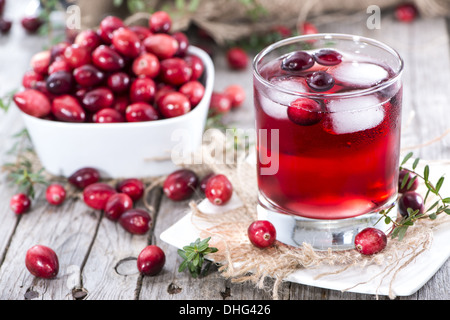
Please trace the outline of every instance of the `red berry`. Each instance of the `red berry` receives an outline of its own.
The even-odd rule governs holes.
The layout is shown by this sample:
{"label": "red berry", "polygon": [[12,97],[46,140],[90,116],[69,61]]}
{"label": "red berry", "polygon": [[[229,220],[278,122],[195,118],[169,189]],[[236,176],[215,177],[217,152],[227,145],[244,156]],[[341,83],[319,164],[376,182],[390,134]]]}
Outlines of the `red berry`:
{"label": "red berry", "polygon": [[187,113],[191,110],[191,105],[188,98],[183,94],[179,92],[168,92],[165,96],[161,98],[159,105],[159,110],[164,118],[170,118],[177,117],[183,115]]}
{"label": "red berry", "polygon": [[12,24],[12,21],[8,20],[5,19],[0,17],[0,32],[3,34],[5,34],[9,32],[11,28]]}
{"label": "red berry", "polygon": [[168,34],[161,33],[151,35],[144,40],[143,43],[147,52],[152,53],[160,59],[165,59],[173,57],[177,53],[179,46],[178,42],[175,38]]}
{"label": "red berry", "polygon": [[85,47],[76,44],[72,44],[65,49],[64,53],[64,57],[71,66],[73,68],[77,68],[83,65],[90,63],[91,59],[90,50]]}
{"label": "red berry", "polygon": [[119,95],[121,96],[116,96],[115,99],[113,106],[114,109],[118,111],[121,115],[125,116],[125,111],[129,104],[129,99],[127,95]]}
{"label": "red berry", "polygon": [[119,218],[124,212],[129,210],[133,208],[133,201],[127,194],[123,193],[118,193],[110,196],[105,205],[104,212],[105,216],[109,219],[114,221],[119,219]]}
{"label": "red berry", "polygon": [[73,72],[74,77],[76,82],[80,85],[84,87],[90,87],[98,85],[104,80],[105,76],[103,72],[93,65],[89,64],[87,64],[80,67],[76,68]]}
{"label": "red berry", "polygon": [[21,111],[29,115],[34,116],[40,118],[47,116],[50,112],[51,108],[50,100],[42,93],[34,89],[26,89],[13,95],[13,99],[15,103]]}
{"label": "red berry", "polygon": [[149,28],[151,32],[156,33],[165,33],[169,32],[172,26],[172,21],[168,13],[164,11],[155,11],[151,16],[149,20]]}
{"label": "red berry", "polygon": [[247,54],[246,51],[241,48],[237,47],[229,48],[226,54],[226,58],[228,65],[231,69],[236,69],[238,70],[247,68],[248,62],[249,59]]}
{"label": "red berry", "polygon": [[212,116],[220,114],[224,114],[230,111],[232,107],[232,103],[230,97],[222,93],[217,92],[213,92],[211,96],[209,110],[210,115]]}
{"label": "red berry", "polygon": [[71,72],[63,71],[59,71],[49,75],[46,80],[46,87],[49,92],[56,95],[66,94],[71,92],[73,88],[74,82]]}
{"label": "red berry", "polygon": [[102,109],[106,108],[110,108],[113,104],[114,100],[114,96],[112,92],[109,88],[103,87],[99,87],[87,92],[84,96],[82,100],[83,105],[85,109],[91,112],[96,112]]}
{"label": "red berry", "polygon": [[96,123],[117,123],[124,122],[125,120],[123,116],[120,112],[115,109],[111,108],[104,108],[95,113],[93,117],[93,121]]}
{"label": "red berry", "polygon": [[111,74],[107,79],[107,84],[108,86],[113,92],[118,93],[124,93],[129,89],[131,81],[130,77],[127,73],[123,72],[118,72]]}
{"label": "red berry", "polygon": [[189,81],[184,84],[179,88],[179,92],[186,96],[188,99],[190,103],[191,107],[195,107],[202,99],[204,95],[205,91],[205,87],[198,81],[193,80],[195,81]]}
{"label": "red berry", "polygon": [[338,64],[342,62],[342,55],[338,52],[334,50],[330,49],[322,49],[313,55],[316,62],[322,65],[327,66],[333,66]]}
{"label": "red berry", "polygon": [[59,271],[59,263],[58,258],[56,254],[51,248],[41,245],[36,245],[27,250],[25,261],[26,267],[30,273],[36,277],[42,278],[49,279],[56,277]]}
{"label": "red berry", "polygon": [[424,204],[424,200],[422,196],[418,193],[414,191],[409,191],[402,194],[398,201],[398,206],[399,212],[403,217],[407,217],[409,216],[408,209],[412,209],[414,211],[418,210],[418,213],[421,214],[423,213],[425,208]]}
{"label": "red berry", "polygon": [[81,106],[76,98],[70,95],[63,95],[57,97],[53,100],[51,109],[53,114],[58,120],[66,122],[84,122],[86,119],[86,114],[84,110]]}
{"label": "red berry", "polygon": [[186,61],[180,58],[174,57],[176,58],[171,58],[160,61],[160,68],[161,66],[160,73],[161,79],[167,84],[178,86],[183,84],[191,79],[192,75],[192,70],[189,66]]}
{"label": "red berry", "polygon": [[211,177],[215,175],[214,173],[210,173],[206,175],[201,179],[199,187],[202,192],[205,193],[207,183]]}
{"label": "red berry", "polygon": [[309,22],[305,22],[298,28],[300,32],[300,34],[304,35],[315,34],[319,33],[318,32],[318,30],[315,25]]}
{"label": "red berry", "polygon": [[402,22],[406,22],[407,23],[412,21],[416,18],[418,13],[417,9],[413,3],[405,3],[397,6],[395,10],[395,15],[396,19]]}
{"label": "red berry", "polygon": [[176,88],[174,86],[170,85],[163,84],[163,85],[158,86],[155,95],[155,105],[159,107],[163,98],[169,93],[171,92],[175,92],[176,90]]}
{"label": "red berry", "polygon": [[10,201],[10,207],[16,215],[20,215],[28,211],[31,206],[31,201],[29,197],[25,194],[24,193],[20,193],[13,196]]}
{"label": "red berry", "polygon": [[133,61],[132,68],[133,73],[138,76],[142,76],[151,78],[155,78],[159,74],[160,68],[160,63],[158,59],[154,54],[150,53],[144,53],[138,57]]}
{"label": "red berry", "polygon": [[68,180],[71,184],[80,189],[83,189],[90,185],[99,181],[100,179],[100,174],[98,170],[94,168],[86,167],[80,169],[76,171],[68,177]]}
{"label": "red berry", "polygon": [[26,71],[22,79],[22,84],[24,88],[29,89],[33,89],[36,87],[36,83],[39,81],[40,81],[44,80],[44,76],[41,74],[37,73],[33,70],[28,70],[30,71]]}
{"label": "red berry", "polygon": [[112,37],[112,43],[117,51],[122,55],[126,57],[133,58],[137,57],[141,51],[141,43],[139,38],[134,32],[127,28],[122,27],[114,31]]}
{"label": "red berry", "polygon": [[29,33],[34,33],[40,28],[43,23],[43,22],[39,17],[31,16],[29,17],[25,17],[21,19],[21,23],[24,29]]}
{"label": "red berry", "polygon": [[324,71],[315,71],[314,73],[308,74],[306,78],[306,82],[311,89],[318,92],[323,92],[331,89],[334,85],[335,81],[331,74],[328,73]]}
{"label": "red berry", "polygon": [[127,231],[133,234],[145,234],[150,228],[151,223],[152,219],[147,211],[140,209],[130,209],[122,214],[119,219],[120,225]]}
{"label": "red berry", "polygon": [[[416,177],[410,188],[408,188],[408,186],[411,182],[411,181],[416,175],[412,173],[407,170],[401,170],[399,174],[398,187],[398,192],[400,193],[404,193],[408,191],[413,191],[417,189],[419,185],[419,181]],[[402,183],[405,178],[405,176],[408,176],[406,183],[402,189]]]}
{"label": "red berry", "polygon": [[67,42],[61,42],[54,45],[50,48],[51,56],[51,62],[53,62],[57,60],[64,60],[64,52],[67,47],[71,45]]}
{"label": "red berry", "polygon": [[105,71],[117,71],[121,69],[125,66],[125,62],[123,58],[117,52],[105,45],[100,45],[93,51],[92,56],[92,61],[96,66]]}
{"label": "red berry", "polygon": [[33,55],[30,62],[31,64],[32,69],[37,73],[42,74],[47,74],[49,65],[50,65],[51,54],[50,50],[44,50],[46,51],[39,52]]}
{"label": "red berry", "polygon": [[234,108],[241,106],[244,101],[246,97],[246,94],[244,89],[239,85],[231,85],[227,87],[226,87],[224,91],[224,93],[231,101],[231,107]]}
{"label": "red berry", "polygon": [[58,184],[52,184],[47,187],[46,192],[46,198],[49,203],[53,205],[59,205],[63,203],[65,199],[66,195],[66,191],[64,187],[62,185]]}
{"label": "red berry", "polygon": [[248,237],[251,243],[255,246],[259,248],[265,248],[271,246],[275,242],[276,238],[276,230],[274,226],[270,221],[264,220],[258,220],[251,223],[247,231]]}
{"label": "red berry", "polygon": [[91,52],[97,47],[101,44],[102,41],[100,37],[96,31],[89,29],[80,32],[76,37],[74,41],[74,43],[80,46],[88,48]]}
{"label": "red berry", "polygon": [[130,104],[126,109],[125,116],[127,121],[130,122],[134,122],[149,121],[158,120],[159,118],[158,113],[154,107],[144,102],[135,102],[137,103]]}
{"label": "red berry", "polygon": [[308,53],[304,51],[297,51],[289,55],[282,60],[281,68],[286,71],[301,71],[306,70],[310,68],[314,65],[315,62],[313,56]]}
{"label": "red berry", "polygon": [[72,67],[69,64],[65,59],[58,59],[51,63],[48,69],[48,74],[52,74],[59,71],[70,72],[72,71]]}
{"label": "red berry", "polygon": [[83,191],[83,198],[85,203],[90,207],[94,209],[100,210],[104,210],[104,209],[109,198],[114,194],[117,194],[114,188],[107,184],[99,182],[88,185]]}
{"label": "red berry", "polygon": [[153,101],[155,95],[156,89],[156,84],[152,79],[148,78],[136,78],[132,83],[130,87],[130,93],[129,97],[131,102],[145,102],[149,103],[149,102]]}
{"label": "red berry", "polygon": [[106,16],[100,23],[98,32],[100,36],[105,43],[109,44],[112,42],[113,34],[114,31],[122,27],[126,27],[124,23],[120,18],[112,16]]}
{"label": "red berry", "polygon": [[163,191],[166,196],[170,199],[174,201],[180,201],[185,200],[191,197],[195,191],[198,184],[198,178],[196,174],[192,170],[186,169],[181,169],[175,171],[168,175],[163,185]]}
{"label": "red berry", "polygon": [[149,245],[141,251],[138,257],[137,261],[137,265],[138,269],[141,274],[149,276],[153,276],[159,273],[163,268],[165,264],[165,260],[166,260],[164,251],[159,247],[155,245]]}
{"label": "red berry", "polygon": [[305,98],[298,98],[290,104],[287,110],[288,118],[296,124],[304,126],[308,126],[313,125],[321,121],[323,115],[321,112],[322,109],[320,103],[314,100]]}
{"label": "red berry", "polygon": [[175,55],[175,56],[180,57],[185,57],[187,53],[187,50],[189,46],[189,40],[185,33],[181,32],[176,32],[172,34],[173,38],[174,38],[177,40],[178,44],[178,49]]}
{"label": "red berry", "polygon": [[371,255],[379,252],[385,248],[387,243],[387,238],[384,232],[376,228],[370,227],[364,229],[357,234],[354,241],[355,247],[357,251],[364,255]]}
{"label": "red berry", "polygon": [[135,26],[129,26],[128,28],[135,33],[138,37],[140,41],[142,41],[150,35],[153,33],[146,27],[137,25]]}
{"label": "red berry", "polygon": [[204,65],[202,60],[198,57],[194,55],[187,55],[184,59],[184,60],[191,69],[192,70],[192,74],[190,80],[198,80],[202,75],[204,71]]}
{"label": "red berry", "polygon": [[221,174],[216,174],[209,179],[206,185],[205,192],[206,197],[212,204],[217,205],[224,205],[232,198],[233,188],[231,183],[225,175]]}
{"label": "red berry", "polygon": [[145,187],[144,183],[140,180],[135,178],[129,178],[121,181],[117,184],[116,188],[118,192],[124,193],[131,197],[132,200],[135,201],[139,200],[143,195],[144,193]]}

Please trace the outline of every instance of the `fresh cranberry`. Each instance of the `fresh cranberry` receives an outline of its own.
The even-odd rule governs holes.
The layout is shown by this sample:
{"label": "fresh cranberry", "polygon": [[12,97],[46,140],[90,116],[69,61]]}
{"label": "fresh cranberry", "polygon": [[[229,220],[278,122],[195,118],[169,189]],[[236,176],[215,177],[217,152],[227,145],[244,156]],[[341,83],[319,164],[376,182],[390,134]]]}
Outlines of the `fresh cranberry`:
{"label": "fresh cranberry", "polygon": [[86,119],[86,114],[84,110],[81,106],[76,98],[70,95],[63,95],[57,97],[53,100],[51,109],[53,114],[58,120],[66,122],[84,122]]}
{"label": "fresh cranberry", "polygon": [[321,49],[321,50],[317,52],[313,55],[316,62],[322,65],[327,66],[333,66],[338,64],[342,62],[342,55],[338,52],[334,50],[330,49]]}
{"label": "fresh cranberry", "polygon": [[30,209],[31,205],[31,200],[27,195],[23,193],[20,193],[13,196],[10,201],[10,207],[16,215],[20,215],[26,212]]}
{"label": "fresh cranberry", "polygon": [[107,78],[107,84],[108,86],[113,92],[118,93],[123,93],[127,91],[129,89],[131,80],[129,75],[127,73],[123,72],[116,72],[112,74]]}
{"label": "fresh cranberry", "polygon": [[64,57],[72,67],[73,68],[77,68],[83,65],[87,64],[91,62],[91,57],[89,49],[85,47],[76,44],[72,44],[65,49],[64,53]]}
{"label": "fresh cranberry", "polygon": [[99,182],[88,185],[83,191],[83,198],[85,203],[90,207],[94,209],[100,210],[104,210],[104,209],[109,198],[114,194],[117,194],[114,188],[107,184]]}
{"label": "fresh cranberry", "polygon": [[157,11],[153,13],[149,19],[149,28],[152,33],[165,33],[169,32],[172,26],[172,22],[171,18],[167,12],[163,11]]}
{"label": "fresh cranberry", "polygon": [[156,84],[152,79],[148,78],[136,78],[132,83],[130,87],[130,101],[134,103],[135,102],[149,102],[153,101],[155,95],[156,89]]}
{"label": "fresh cranberry", "polygon": [[162,100],[165,96],[166,95],[171,92],[175,92],[176,90],[175,86],[160,83],[155,94],[155,102],[156,106],[160,106]]}
{"label": "fresh cranberry", "polygon": [[178,43],[178,49],[176,53],[175,52],[175,56],[180,57],[185,57],[187,53],[188,48],[190,43],[188,38],[185,33],[181,32],[176,32],[172,34],[173,38],[175,38]]}
{"label": "fresh cranberry", "polygon": [[416,7],[413,3],[405,3],[398,5],[395,9],[395,16],[398,21],[409,23],[416,19],[417,15],[418,15],[418,11]]}
{"label": "fresh cranberry", "polygon": [[140,234],[138,235],[145,234],[149,230],[152,220],[148,212],[142,209],[130,209],[122,214],[119,219],[120,225],[127,231],[133,234]]}
{"label": "fresh cranberry", "polygon": [[288,118],[296,124],[304,126],[308,126],[313,125],[317,123],[321,120],[323,116],[322,109],[320,103],[314,100],[305,98],[298,98],[290,104],[287,110]]}
{"label": "fresh cranberry", "polygon": [[126,109],[130,103],[129,104],[129,99],[127,95],[120,95],[115,97],[115,100],[112,107],[124,116],[126,111]]}
{"label": "fresh cranberry", "polygon": [[0,0],[0,16],[2,16],[4,11],[5,3],[6,5],[6,0]]}
{"label": "fresh cranberry", "polygon": [[122,180],[117,184],[116,188],[118,192],[128,194],[126,195],[130,196],[133,201],[137,201],[142,198],[142,197],[144,193],[145,187],[144,183],[140,180],[135,178],[129,178],[127,179]]}
{"label": "fresh cranberry", "polygon": [[92,56],[92,60],[94,64],[101,69],[105,71],[117,71],[121,69],[125,66],[125,62],[122,56],[112,49],[104,45],[100,45],[93,51]]}
{"label": "fresh cranberry", "polygon": [[128,28],[136,34],[141,42],[146,38],[152,34],[152,32],[146,27],[137,25],[135,26],[129,26]]}
{"label": "fresh cranberry", "polygon": [[150,53],[144,53],[135,59],[132,64],[132,69],[133,73],[137,76],[142,76],[151,78],[155,78],[159,74],[160,68],[160,63],[158,58],[154,54]]}
{"label": "fresh cranberry", "polygon": [[127,121],[129,122],[133,122],[150,121],[156,120],[160,119],[158,113],[154,107],[147,103],[143,102],[138,102],[130,104],[126,109],[125,114],[125,116]]}
{"label": "fresh cranberry", "polygon": [[109,88],[105,87],[99,87],[87,92],[83,98],[82,102],[85,109],[91,112],[96,112],[102,109],[106,108],[110,108],[113,104],[114,100],[114,96],[112,92]]}
{"label": "fresh cranberry", "polygon": [[93,119],[94,123],[117,123],[124,122],[125,120],[123,116],[120,112],[115,109],[111,108],[103,108],[94,114]]}
{"label": "fresh cranberry", "polygon": [[409,215],[408,210],[406,209],[410,208],[414,211],[418,210],[418,213],[421,214],[424,212],[424,200],[420,194],[414,191],[409,191],[404,193],[399,197],[398,204],[399,213],[404,217],[408,217]]}
{"label": "fresh cranberry", "polygon": [[87,29],[80,32],[76,37],[74,41],[74,43],[80,46],[88,48],[91,52],[103,42],[97,32],[91,29]]}
{"label": "fresh cranberry", "polygon": [[137,262],[137,267],[140,273],[147,276],[153,276],[159,273],[163,268],[165,264],[165,260],[166,260],[164,251],[159,247],[155,245],[149,245],[141,251],[138,257]]}
{"label": "fresh cranberry", "polygon": [[122,27],[114,31],[112,38],[112,43],[117,51],[122,55],[126,57],[133,58],[137,57],[141,51],[141,43],[138,37],[134,32],[127,28]]}
{"label": "fresh cranberry", "polygon": [[124,212],[129,210],[133,208],[133,201],[127,194],[123,193],[117,193],[110,196],[106,203],[104,211],[105,216],[109,219],[114,221],[119,219],[119,218]]}
{"label": "fresh cranberry", "polygon": [[211,173],[208,174],[203,177],[200,182],[199,187],[202,192],[205,193],[207,183],[211,177],[215,175],[212,171]]}
{"label": "fresh cranberry", "polygon": [[266,248],[273,245],[276,239],[276,230],[274,226],[270,221],[264,220],[258,220],[251,223],[247,230],[248,237],[251,243],[255,246],[259,248]]}
{"label": "fresh cranberry", "polygon": [[87,64],[80,67],[76,68],[73,72],[74,77],[76,82],[80,85],[84,87],[90,87],[98,85],[104,80],[105,76],[104,72],[100,70],[96,67],[95,66],[90,64]]}
{"label": "fresh cranberry", "polygon": [[68,181],[74,186],[80,189],[83,189],[92,184],[97,183],[100,179],[100,174],[98,170],[94,168],[89,167],[85,167],[77,170],[68,177]]}
{"label": "fresh cranberry", "polygon": [[25,264],[27,269],[33,276],[46,279],[50,279],[56,277],[59,271],[59,262],[57,254],[50,248],[46,246],[40,245],[36,245],[27,250],[25,258]]}
{"label": "fresh cranberry", "polygon": [[335,81],[333,77],[328,73],[324,71],[316,71],[312,73],[307,75],[306,79],[306,83],[307,83],[309,87],[315,91],[320,92],[326,91],[330,89],[334,86]]}
{"label": "fresh cranberry", "polygon": [[66,42],[59,42],[51,47],[50,49],[51,57],[51,62],[55,62],[53,61],[64,59],[64,52],[67,47],[71,45],[70,44]]}
{"label": "fresh cranberry", "polygon": [[44,94],[37,90],[33,89],[26,89],[23,91],[21,91],[14,94],[13,99],[15,103],[21,111],[29,115],[40,118],[47,116],[51,110],[51,105],[50,101]]}
{"label": "fresh cranberry", "polygon": [[29,33],[35,33],[43,24],[43,22],[39,17],[35,16],[31,16],[29,17],[25,17],[21,19],[21,23],[24,29]]}
{"label": "fresh cranberry", "polygon": [[355,237],[354,241],[355,249],[359,252],[364,255],[370,255],[375,254],[381,251],[386,247],[387,243],[387,238],[384,232],[376,228],[368,227],[359,232]]}
{"label": "fresh cranberry", "polygon": [[206,198],[214,205],[225,205],[232,198],[233,188],[231,183],[225,175],[221,174],[216,174],[209,179],[206,186],[205,191]]}
{"label": "fresh cranberry", "polygon": [[159,110],[164,118],[170,118],[177,117],[183,115],[187,113],[191,110],[191,105],[188,98],[183,94],[179,92],[170,92],[165,95],[161,100],[159,106]]}
{"label": "fresh cranberry", "polygon": [[204,95],[205,91],[205,87],[198,81],[188,81],[179,88],[179,92],[186,96],[188,99],[190,103],[191,107],[195,107],[202,99]]}
{"label": "fresh cranberry", "polygon": [[317,34],[318,32],[318,31],[317,27],[313,24],[309,22],[305,22],[300,25],[298,29],[299,29],[300,33],[303,35]]}
{"label": "fresh cranberry", "polygon": [[3,34],[5,34],[9,32],[11,28],[12,24],[12,21],[4,19],[5,18],[0,18],[0,32]]}
{"label": "fresh cranberry", "polygon": [[210,115],[212,116],[220,114],[224,114],[230,111],[232,107],[232,102],[230,98],[230,97],[223,93],[217,92],[213,92],[211,96],[209,110]]}
{"label": "fresh cranberry", "polygon": [[168,34],[162,33],[158,33],[160,34],[155,34],[151,35],[143,41],[143,43],[147,52],[155,54],[159,59],[165,59],[173,57],[177,53],[179,46],[178,42],[175,38]]}
{"label": "fresh cranberry", "polygon": [[163,191],[166,196],[170,199],[174,201],[180,201],[185,200],[191,197],[195,191],[198,184],[198,178],[195,172],[191,170],[187,169],[180,169],[175,171],[168,175],[163,184]]}
{"label": "fresh cranberry", "polygon": [[113,32],[118,29],[125,26],[124,22],[119,18],[114,16],[106,16],[100,23],[98,32],[103,41],[108,44],[111,44],[113,36]]}
{"label": "fresh cranberry", "polygon": [[191,79],[192,75],[192,70],[189,66],[186,61],[180,58],[174,57],[176,58],[171,58],[160,61],[160,74],[161,78],[165,83],[177,86],[183,84]]}
{"label": "fresh cranberry", "polygon": [[34,89],[37,81],[41,81],[44,80],[44,76],[41,74],[37,73],[33,70],[28,70],[30,71],[26,71],[22,79],[22,84],[24,88],[29,89]]}
{"label": "fresh cranberry", "polygon": [[32,68],[36,73],[43,74],[43,75],[47,74],[50,63],[51,54],[49,50],[44,50],[46,51],[39,52],[33,55],[30,62]]}
{"label": "fresh cranberry", "polygon": [[246,51],[241,48],[237,47],[234,47],[227,50],[226,54],[226,58],[228,66],[232,69],[241,70],[247,68],[249,59],[247,54]]}
{"label": "fresh cranberry", "polygon": [[52,184],[47,187],[46,192],[46,198],[49,203],[53,205],[59,205],[63,203],[66,197],[66,191],[64,187],[62,185],[58,184]]}
{"label": "fresh cranberry", "polygon": [[[408,186],[411,182],[411,181],[416,175],[411,172],[407,170],[401,170],[399,174],[398,187],[398,192],[400,193],[404,193],[408,191],[413,191],[417,189],[419,185],[419,180],[416,178],[412,184],[410,188],[408,188]],[[401,187],[402,183],[405,178],[405,176],[408,176],[406,183],[403,188]]]}
{"label": "fresh cranberry", "polygon": [[231,107],[234,108],[240,107],[244,101],[246,97],[246,95],[245,91],[242,86],[236,84],[234,85],[229,85],[229,86],[225,88],[224,93],[231,101]]}
{"label": "fresh cranberry", "polygon": [[51,63],[48,69],[48,73],[49,75],[59,71],[71,72],[72,70],[72,68],[66,60],[62,59],[58,59]]}
{"label": "fresh cranberry", "polygon": [[198,56],[192,55],[187,55],[184,59],[187,64],[191,69],[192,70],[192,74],[190,80],[195,81],[193,80],[198,80],[202,75],[204,71],[205,68],[203,62]]}
{"label": "fresh cranberry", "polygon": [[282,60],[281,68],[286,71],[302,71],[311,68],[314,64],[314,59],[309,53],[302,51],[297,51],[289,55]]}
{"label": "fresh cranberry", "polygon": [[70,93],[72,91],[74,83],[72,74],[70,72],[64,71],[60,71],[53,73],[47,77],[46,82],[46,86],[48,91],[53,94],[58,95]]}

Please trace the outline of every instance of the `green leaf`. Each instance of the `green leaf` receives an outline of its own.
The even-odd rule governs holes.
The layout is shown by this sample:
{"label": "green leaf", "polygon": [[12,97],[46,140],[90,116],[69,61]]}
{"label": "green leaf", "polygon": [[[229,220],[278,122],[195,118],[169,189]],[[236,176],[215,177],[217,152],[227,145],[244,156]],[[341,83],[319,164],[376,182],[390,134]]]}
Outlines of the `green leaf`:
{"label": "green leaf", "polygon": [[438,181],[435,187],[436,192],[437,194],[440,190],[442,186],[444,181],[444,177],[442,176]]}
{"label": "green leaf", "polygon": [[401,163],[401,167],[402,166],[413,156],[413,152],[411,152],[406,155]]}
{"label": "green leaf", "polygon": [[428,165],[426,165],[424,169],[424,178],[426,182],[429,180],[429,172],[430,170]]}
{"label": "green leaf", "polygon": [[415,170],[420,160],[420,158],[416,158],[414,162],[413,161],[412,169]]}

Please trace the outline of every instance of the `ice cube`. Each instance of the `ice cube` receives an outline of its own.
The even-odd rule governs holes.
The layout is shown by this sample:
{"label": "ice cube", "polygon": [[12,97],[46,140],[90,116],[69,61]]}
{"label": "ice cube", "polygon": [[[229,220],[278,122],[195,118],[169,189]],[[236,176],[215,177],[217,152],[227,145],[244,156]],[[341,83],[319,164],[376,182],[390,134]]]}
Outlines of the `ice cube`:
{"label": "ice cube", "polygon": [[294,94],[289,94],[288,93],[271,88],[266,88],[266,94],[269,98],[278,103],[286,106],[290,105],[292,101],[296,100],[298,98],[295,94],[296,93],[304,93],[309,91],[304,78],[297,77],[293,76],[288,76],[284,77],[279,77],[271,79],[270,83],[280,88],[295,93]]}
{"label": "ice cube", "polygon": [[388,79],[389,75],[388,71],[384,68],[378,65],[372,63],[353,61],[349,61],[347,62],[343,62],[336,66],[329,69],[329,71],[333,76],[336,81],[355,88],[369,88],[375,85],[380,83],[385,80]]}
{"label": "ice cube", "polygon": [[364,96],[330,100],[327,104],[327,109],[329,112],[325,121],[323,121],[323,127],[328,132],[336,134],[344,134],[362,131],[376,127],[383,121],[385,113],[382,102],[376,96],[370,95],[372,96]]}
{"label": "ice cube", "polygon": [[287,107],[274,101],[270,98],[268,97],[264,94],[259,94],[257,99],[259,99],[260,105],[261,107],[268,116],[277,119],[288,119],[287,111]]}

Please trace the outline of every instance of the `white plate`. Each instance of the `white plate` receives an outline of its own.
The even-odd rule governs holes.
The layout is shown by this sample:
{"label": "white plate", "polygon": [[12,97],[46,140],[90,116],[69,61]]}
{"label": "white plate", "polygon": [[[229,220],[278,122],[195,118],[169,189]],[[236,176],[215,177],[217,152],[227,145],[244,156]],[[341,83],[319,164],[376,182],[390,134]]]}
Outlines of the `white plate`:
{"label": "white plate", "polygon": [[[316,275],[339,270],[343,267],[333,266],[323,266],[313,269],[301,269],[288,276],[285,281],[329,289],[344,290],[357,293],[383,295],[390,295],[390,276],[383,281],[378,277],[372,278],[383,270],[387,265],[371,265],[365,268],[353,267],[336,275],[328,275],[315,280]],[[450,256],[450,223],[444,223],[433,230],[433,240],[428,250],[419,255],[414,261],[399,272],[392,284],[392,293],[396,296],[408,296],[414,293],[419,289],[434,275]],[[176,247],[181,248],[198,238],[200,234],[196,227],[191,224],[191,212],[166,230],[160,236],[161,240]],[[206,213],[215,213],[239,207],[243,203],[234,195],[227,206],[221,207],[214,206],[204,199],[199,205],[199,209]],[[450,172],[450,165],[422,161],[430,164],[430,181],[435,181],[446,172]],[[450,181],[445,181],[440,193],[445,197],[450,196]],[[368,282],[360,285],[354,287],[354,285],[363,282]],[[443,217],[450,221],[449,216]]]}

